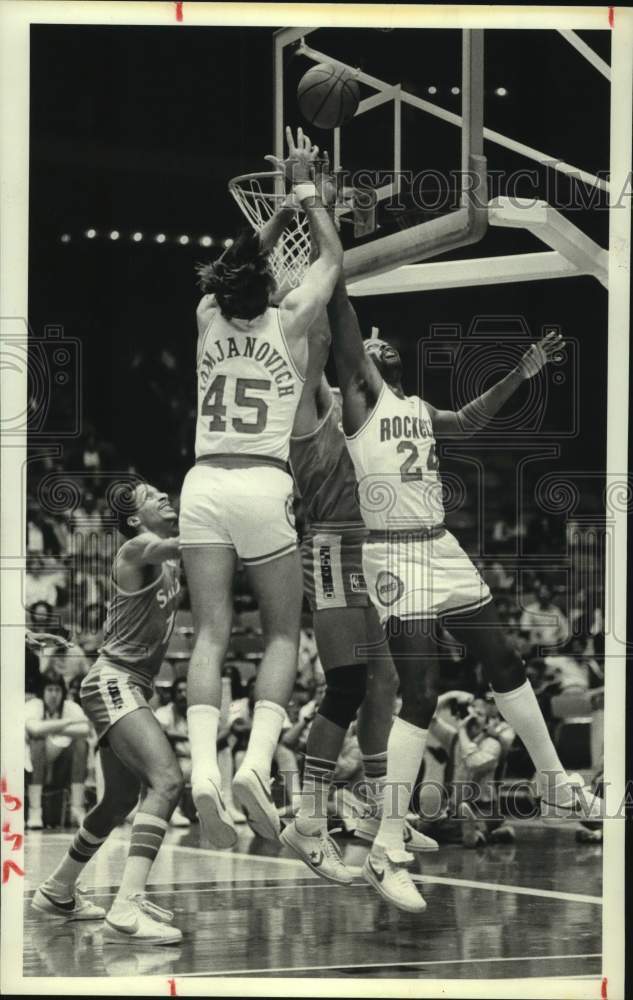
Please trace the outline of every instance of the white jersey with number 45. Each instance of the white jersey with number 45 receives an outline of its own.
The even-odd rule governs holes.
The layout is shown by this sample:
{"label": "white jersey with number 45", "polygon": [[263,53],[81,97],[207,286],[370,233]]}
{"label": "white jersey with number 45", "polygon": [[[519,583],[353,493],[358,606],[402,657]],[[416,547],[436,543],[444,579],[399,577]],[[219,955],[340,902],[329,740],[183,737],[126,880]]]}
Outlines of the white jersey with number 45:
{"label": "white jersey with number 45", "polygon": [[418,397],[399,397],[384,383],[376,406],[361,428],[354,434],[345,438],[355,469],[359,490],[360,507],[365,524],[371,531],[413,531],[441,524],[445,518],[431,416],[424,402]]}
{"label": "white jersey with number 45", "polygon": [[288,459],[290,435],[304,380],[295,365],[285,338],[278,309],[272,308],[253,320],[225,319],[217,306],[204,332],[199,336],[197,356],[197,417],[195,451],[197,461],[206,456],[249,455],[272,458],[285,463]]}

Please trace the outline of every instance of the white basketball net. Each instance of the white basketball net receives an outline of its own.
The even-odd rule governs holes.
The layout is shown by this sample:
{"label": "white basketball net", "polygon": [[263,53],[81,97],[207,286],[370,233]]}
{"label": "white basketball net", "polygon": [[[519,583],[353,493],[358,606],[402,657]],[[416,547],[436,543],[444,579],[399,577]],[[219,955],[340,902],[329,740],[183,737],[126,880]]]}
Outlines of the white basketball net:
{"label": "white basketball net", "polygon": [[[233,178],[229,183],[229,190],[254,230],[259,233],[269,220],[274,216],[285,200],[284,185],[281,172],[275,171],[249,174]],[[297,210],[294,214],[290,224],[284,231],[270,255],[271,268],[279,291],[286,291],[299,285],[309,264],[311,247],[307,217]]]}

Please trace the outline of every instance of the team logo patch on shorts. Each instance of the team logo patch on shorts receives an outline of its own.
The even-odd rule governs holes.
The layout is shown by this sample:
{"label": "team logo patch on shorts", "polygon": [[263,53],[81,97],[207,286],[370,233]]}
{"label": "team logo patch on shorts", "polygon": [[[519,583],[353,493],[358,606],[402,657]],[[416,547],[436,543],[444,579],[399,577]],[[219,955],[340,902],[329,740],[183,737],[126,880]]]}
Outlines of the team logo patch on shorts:
{"label": "team logo patch on shorts", "polygon": [[349,574],[350,589],[352,593],[367,593],[367,587],[364,575],[358,572],[353,572]]}
{"label": "team logo patch on shorts", "polygon": [[293,494],[289,494],[286,500],[285,509],[286,517],[288,522],[293,529],[296,527],[296,520],[294,510],[294,499]]}
{"label": "team logo patch on shorts", "polygon": [[381,571],[378,575],[376,582],[376,594],[378,599],[383,606],[390,606],[399,600],[404,592],[405,588],[404,582],[396,575],[388,571]]}

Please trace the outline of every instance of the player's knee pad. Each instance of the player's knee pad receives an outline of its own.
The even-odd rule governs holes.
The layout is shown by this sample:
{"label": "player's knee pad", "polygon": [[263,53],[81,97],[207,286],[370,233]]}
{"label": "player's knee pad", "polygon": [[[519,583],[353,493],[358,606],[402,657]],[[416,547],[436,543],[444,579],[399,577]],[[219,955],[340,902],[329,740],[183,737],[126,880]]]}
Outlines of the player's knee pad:
{"label": "player's knee pad", "polygon": [[319,714],[334,724],[346,729],[352,721],[365,696],[367,668],[365,664],[356,664],[334,668],[326,672],[326,692],[319,708]]}

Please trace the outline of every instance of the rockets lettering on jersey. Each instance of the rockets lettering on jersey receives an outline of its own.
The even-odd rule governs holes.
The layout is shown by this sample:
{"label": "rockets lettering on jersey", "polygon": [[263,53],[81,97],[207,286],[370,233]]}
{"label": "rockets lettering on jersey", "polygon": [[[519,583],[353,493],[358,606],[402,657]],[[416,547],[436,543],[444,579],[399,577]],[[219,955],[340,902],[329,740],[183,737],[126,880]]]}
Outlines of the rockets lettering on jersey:
{"label": "rockets lettering on jersey", "polygon": [[422,440],[429,438],[434,439],[432,424],[429,418],[415,416],[405,413],[403,417],[398,415],[380,418],[380,442],[403,438]]}
{"label": "rockets lettering on jersey", "polygon": [[400,398],[384,383],[376,406],[360,430],[347,438],[347,445],[355,468],[361,512],[366,526],[373,531],[414,530],[442,524],[444,518],[441,481],[439,477],[434,434],[430,414],[423,401],[417,397]]}
{"label": "rockets lettering on jersey", "polygon": [[285,338],[278,309],[271,308],[252,321],[225,319],[216,308],[205,332],[199,339],[197,371],[198,393],[198,409],[195,446],[196,458],[217,455],[248,455],[274,459],[284,463],[288,460],[289,440],[304,380],[296,368]]}

